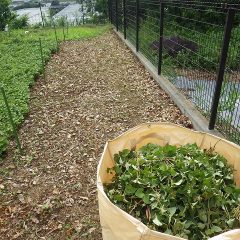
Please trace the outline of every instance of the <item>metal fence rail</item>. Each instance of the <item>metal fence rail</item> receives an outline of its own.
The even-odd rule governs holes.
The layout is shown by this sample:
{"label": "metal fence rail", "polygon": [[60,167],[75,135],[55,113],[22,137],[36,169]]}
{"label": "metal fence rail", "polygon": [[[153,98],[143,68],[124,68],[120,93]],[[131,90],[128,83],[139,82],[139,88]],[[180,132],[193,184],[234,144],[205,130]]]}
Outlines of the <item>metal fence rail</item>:
{"label": "metal fence rail", "polygon": [[109,0],[110,20],[117,30],[123,33],[126,38],[158,69],[158,73],[169,79],[202,113],[209,121],[209,129],[217,128],[220,131],[229,139],[239,144],[240,142],[240,3],[236,0],[228,1],[228,4],[220,0],[212,2],[205,0],[193,1],[187,0]]}

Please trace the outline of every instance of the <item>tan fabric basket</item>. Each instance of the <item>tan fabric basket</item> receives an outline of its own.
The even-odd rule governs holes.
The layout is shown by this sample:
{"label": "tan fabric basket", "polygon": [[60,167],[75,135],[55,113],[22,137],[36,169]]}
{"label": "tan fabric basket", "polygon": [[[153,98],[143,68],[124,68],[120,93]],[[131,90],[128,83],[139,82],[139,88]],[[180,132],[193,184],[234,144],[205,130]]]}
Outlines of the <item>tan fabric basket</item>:
{"label": "tan fabric basket", "polygon": [[[209,134],[193,131],[173,124],[165,123],[146,123],[138,126],[130,130],[113,140],[107,142],[98,167],[97,174],[97,185],[100,217],[102,229],[103,240],[180,240],[181,238],[150,230],[149,228],[138,220],[116,206],[109,200],[104,191],[103,187],[103,183],[111,182],[112,175],[107,173],[107,168],[110,168],[114,166],[113,155],[124,149],[131,149],[136,146],[136,150],[148,143],[153,143],[163,145],[169,144],[178,146],[187,144],[188,143],[196,143],[201,149],[207,149],[215,147],[215,151],[224,156],[228,160],[229,164],[234,166],[235,171],[235,179],[238,187],[240,184],[240,146],[225,140]],[[210,240],[240,240],[240,229],[236,229],[214,237]]]}

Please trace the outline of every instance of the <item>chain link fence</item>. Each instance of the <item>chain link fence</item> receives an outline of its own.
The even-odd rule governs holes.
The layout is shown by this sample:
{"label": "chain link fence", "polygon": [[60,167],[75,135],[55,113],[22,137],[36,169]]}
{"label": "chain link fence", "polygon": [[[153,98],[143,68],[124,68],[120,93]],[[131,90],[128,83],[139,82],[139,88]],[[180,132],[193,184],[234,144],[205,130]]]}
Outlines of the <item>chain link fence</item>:
{"label": "chain link fence", "polygon": [[196,107],[209,121],[209,129],[217,129],[229,139],[239,144],[240,140],[240,46],[240,2],[233,0],[228,2],[220,1],[211,2],[202,0],[195,1],[187,0],[183,1],[173,0],[109,0],[109,14],[111,23],[136,47],[136,51],[140,52],[155,66],[158,73],[166,78],[178,88]]}

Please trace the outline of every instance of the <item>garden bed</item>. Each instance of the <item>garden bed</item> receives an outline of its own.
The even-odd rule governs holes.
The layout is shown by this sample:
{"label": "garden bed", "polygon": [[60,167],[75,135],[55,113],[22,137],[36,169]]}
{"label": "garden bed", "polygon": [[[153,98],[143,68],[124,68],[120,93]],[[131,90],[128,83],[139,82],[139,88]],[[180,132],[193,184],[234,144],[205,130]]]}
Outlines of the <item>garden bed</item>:
{"label": "garden bed", "polygon": [[82,239],[100,240],[101,236],[95,186],[97,164],[105,142],[130,128],[143,122],[156,121],[166,121],[175,123],[191,128],[191,122],[184,116],[165,92],[158,85],[119,39],[113,33],[108,33],[90,40],[64,42],[60,47],[60,52],[52,57],[46,68],[46,79],[39,79],[32,89],[30,100],[30,112],[20,131],[20,139],[26,155],[19,158],[15,153],[15,144],[11,142],[7,155],[1,165],[0,190],[1,194],[0,221],[1,226],[0,238],[15,239]]}

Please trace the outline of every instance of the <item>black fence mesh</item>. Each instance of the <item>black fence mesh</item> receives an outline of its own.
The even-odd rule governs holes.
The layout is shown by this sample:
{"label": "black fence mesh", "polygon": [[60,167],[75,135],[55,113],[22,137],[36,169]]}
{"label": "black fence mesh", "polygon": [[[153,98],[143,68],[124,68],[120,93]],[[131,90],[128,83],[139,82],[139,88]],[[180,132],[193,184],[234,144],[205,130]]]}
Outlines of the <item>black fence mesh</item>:
{"label": "black fence mesh", "polygon": [[[117,0],[111,0],[110,7],[113,17],[112,23],[122,32],[126,31],[126,37],[134,46],[138,45],[141,53],[158,69],[159,59],[160,31],[161,18],[163,24],[162,48],[161,75],[165,77],[175,85],[196,107],[205,116],[209,119],[216,121],[215,127],[231,140],[240,144],[240,31],[240,4],[238,0],[222,1],[197,0],[193,1],[187,0]],[[232,23],[233,27],[231,35],[226,66],[220,66],[221,59],[223,59],[222,49],[226,38],[225,30],[230,8],[235,15]],[[222,85],[220,97],[217,109],[217,118],[214,117],[213,103],[218,101],[215,93],[217,84],[219,83],[219,67],[225,67],[224,81]],[[160,10],[161,6],[163,9],[163,16],[161,17]]]}
{"label": "black fence mesh", "polygon": [[119,10],[119,8],[117,12],[117,1],[111,0],[111,21],[113,25],[117,26],[117,21],[118,23],[117,16]]}
{"label": "black fence mesh", "polygon": [[135,46],[136,44],[136,0],[130,0],[126,1],[126,33],[128,40],[132,42]]}
{"label": "black fence mesh", "polygon": [[[165,11],[164,22],[165,20],[164,35],[169,46],[164,56],[165,64],[163,64],[163,75],[167,76],[195,105],[206,116],[210,115],[212,102],[217,76],[216,74],[220,57],[221,45],[223,38],[224,26],[219,23],[215,23],[210,16],[213,12],[213,10],[209,11],[206,7],[186,7],[171,5]],[[221,16],[221,18],[225,18],[225,16]],[[225,15],[223,12],[221,15]]]}
{"label": "black fence mesh", "polygon": [[220,101],[218,107],[217,125],[216,125],[218,129],[226,133],[229,138],[233,141],[240,143],[240,11],[236,11],[236,14],[234,19],[234,23],[235,27],[233,29],[231,36],[230,44],[228,54],[227,62],[225,70],[224,81],[222,86],[221,93]]}
{"label": "black fence mesh", "polygon": [[118,27],[121,32],[123,32],[124,24],[124,20],[123,5],[123,1],[118,1],[117,5],[118,11]]}

